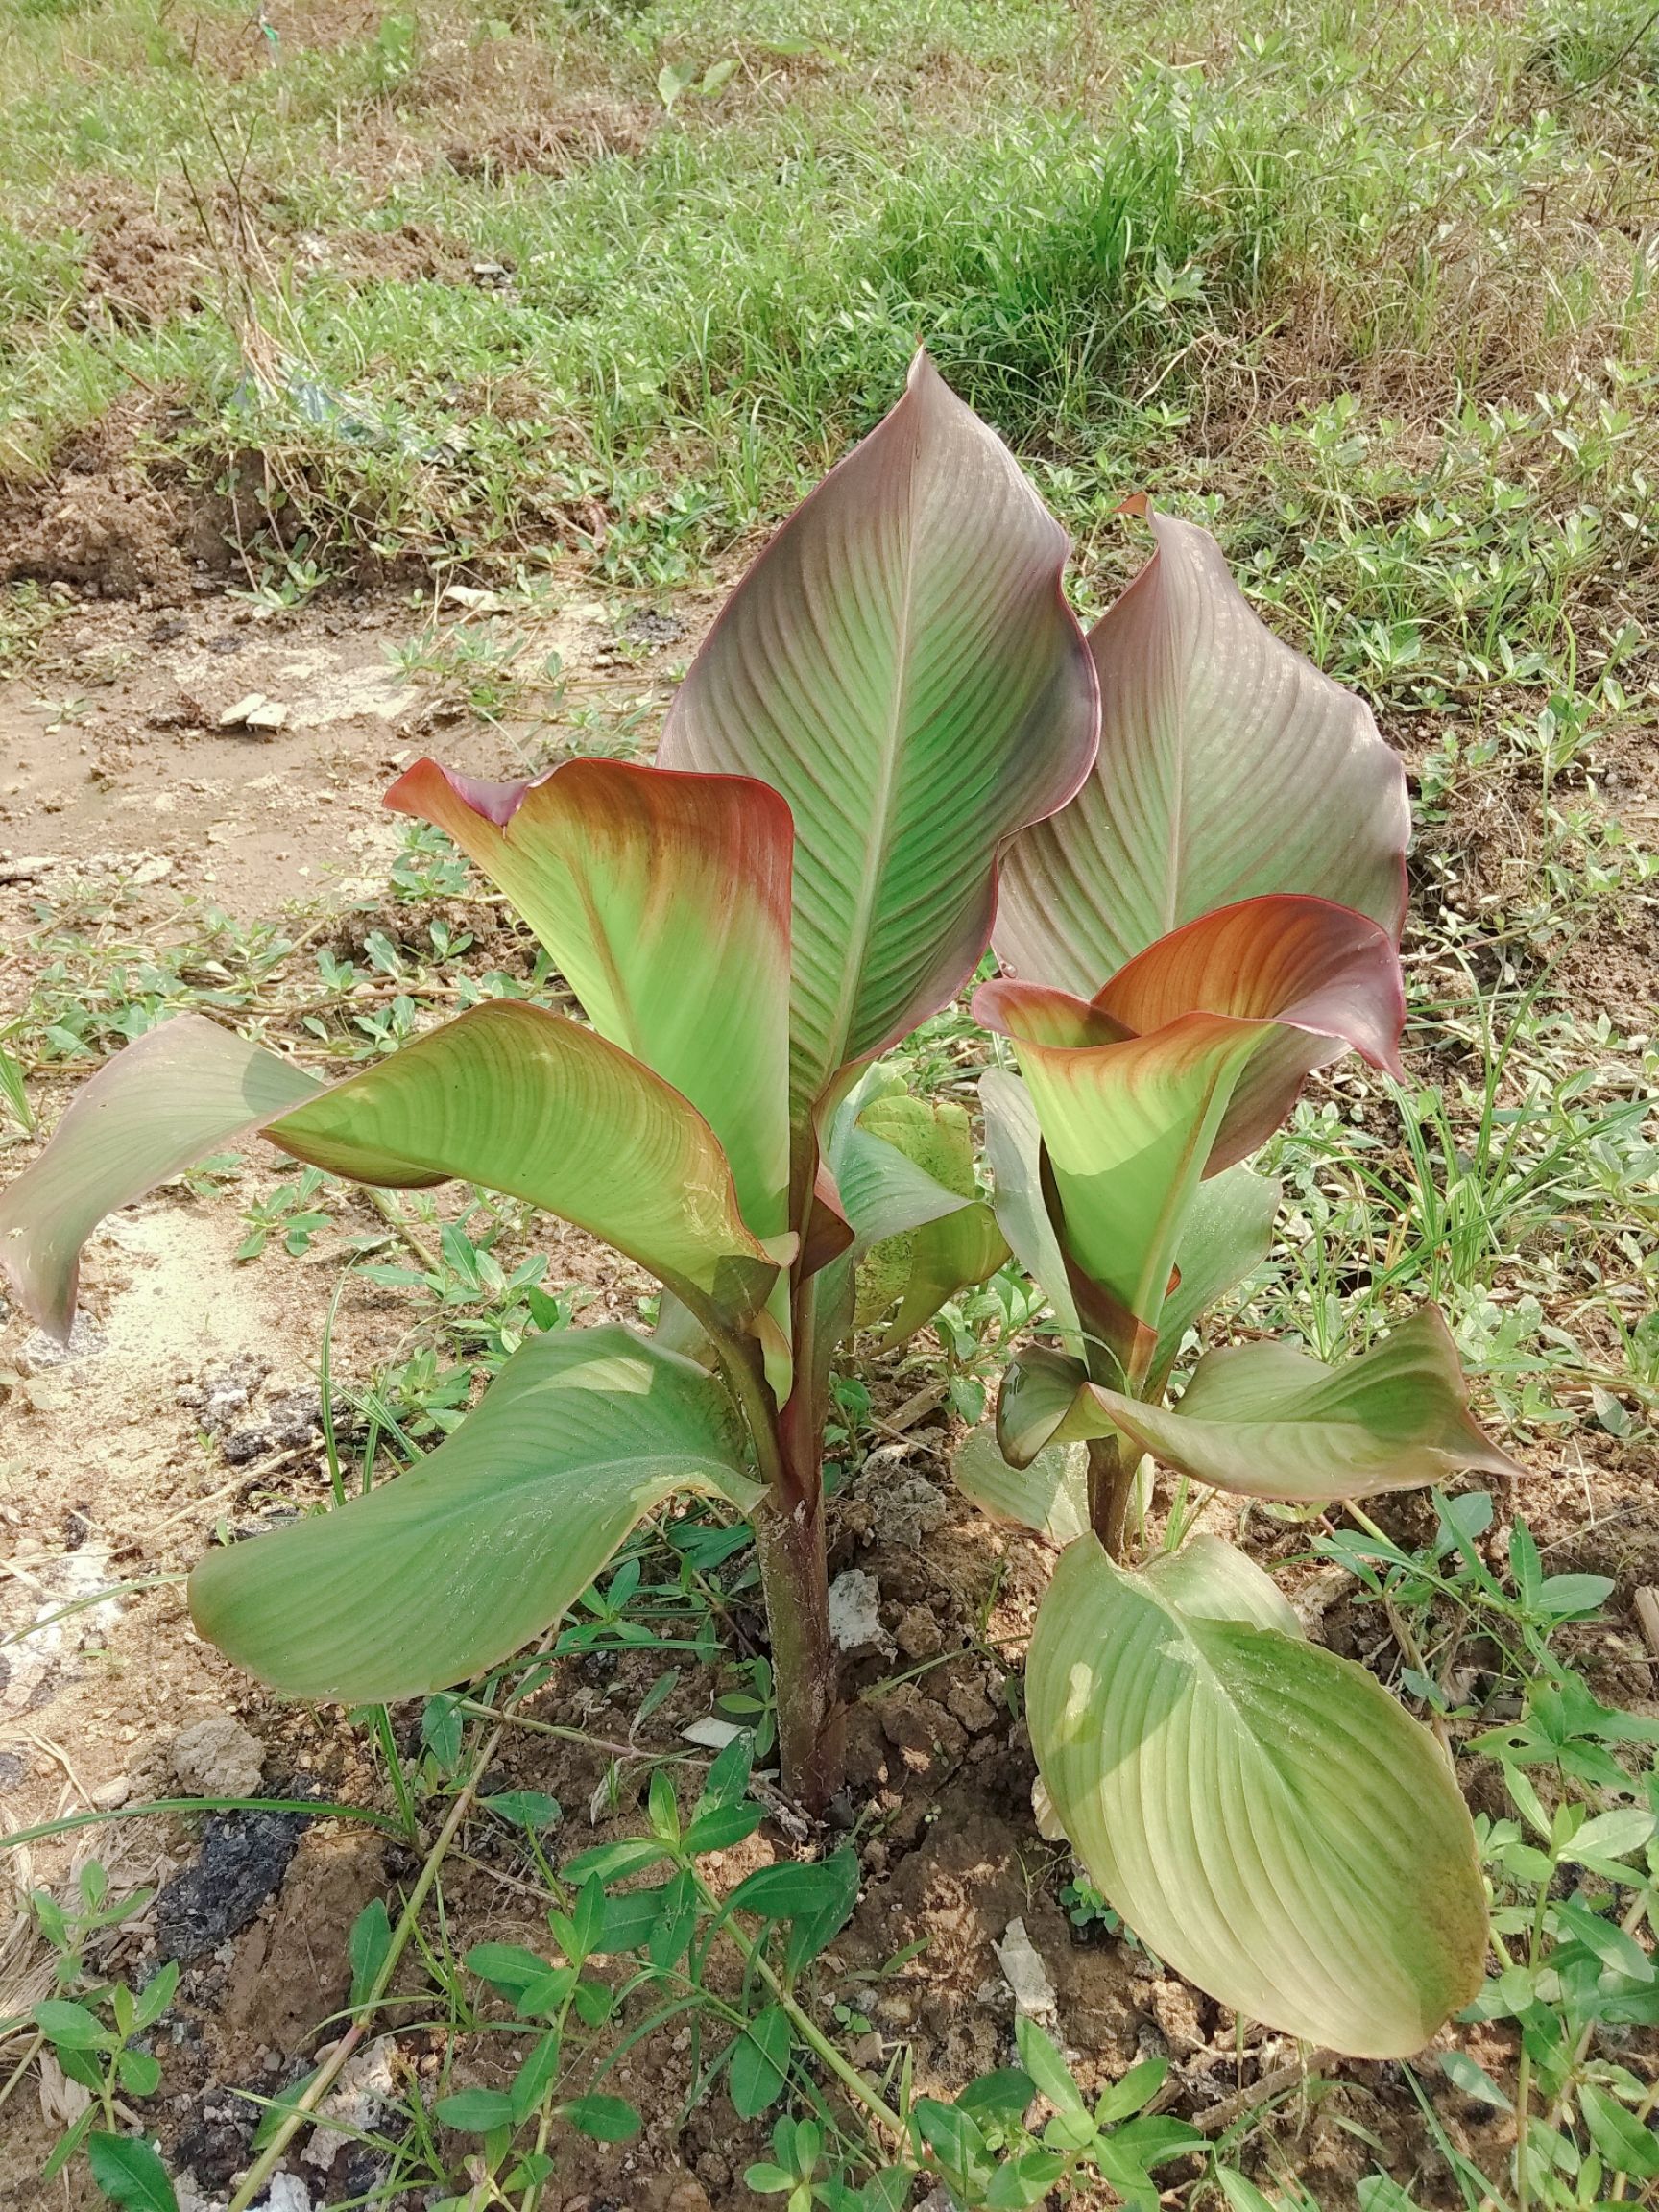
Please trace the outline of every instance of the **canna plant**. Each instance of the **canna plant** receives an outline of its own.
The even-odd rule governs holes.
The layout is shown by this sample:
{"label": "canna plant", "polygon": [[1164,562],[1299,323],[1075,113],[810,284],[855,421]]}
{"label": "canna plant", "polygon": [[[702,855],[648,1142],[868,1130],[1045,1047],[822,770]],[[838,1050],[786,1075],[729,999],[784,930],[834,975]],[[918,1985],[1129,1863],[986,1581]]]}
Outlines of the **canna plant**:
{"label": "canna plant", "polygon": [[[576,758],[529,782],[491,785],[420,760],[386,801],[443,829],[518,910],[581,1002],[586,1022],[520,999],[490,1000],[332,1085],[197,1015],[162,1023],[98,1071],[0,1204],[0,1267],[41,1326],[68,1332],[81,1245],[98,1220],[231,1140],[256,1132],[297,1160],[373,1186],[420,1188],[456,1177],[518,1196],[613,1243],[663,1286],[653,1334],[609,1325],[534,1335],[421,1465],[330,1512],[207,1554],[190,1579],[196,1625],[235,1661],[289,1695],[373,1703],[439,1690],[500,1663],[560,1618],[646,1512],[676,1492],[720,1494],[752,1519],[768,1609],[784,1784],[815,1811],[840,1787],[841,1730],[827,1602],[823,1447],[833,1358],[879,1286],[893,1343],[1016,1255],[1049,1304],[1052,1336],[1024,1348],[956,1471],[975,1501],[1065,1545],[1031,1647],[1029,1721],[1048,1797],[1089,1873],[1142,1936],[1205,1988],[1271,2023],[1359,2054],[1414,2050],[1478,1981],[1485,1917],[1471,1824],[1440,1748],[1365,1672],[1308,1644],[1267,1575],[1211,1534],[1142,1560],[1146,1462],[1215,1490],[1321,1502],[1506,1462],[1474,1429],[1445,1324],[1428,1312],[1334,1370],[1269,1343],[1209,1353],[1173,1407],[1163,1402],[1188,1329],[1266,1253],[1278,1190],[1241,1164],[1285,1116],[1305,1074],[1349,1049],[1395,1065],[1407,815],[1402,772],[1361,708],[1256,621],[1204,532],[1156,517],[1153,562],[1087,640],[1061,589],[1066,542],[1003,447],[918,355],[901,402],[785,524],[732,596],[672,705],[655,767]],[[1003,971],[974,1001],[1006,1059],[981,1086],[996,1211],[978,1194],[961,1109],[912,1098],[881,1057],[961,990],[992,940]]]}

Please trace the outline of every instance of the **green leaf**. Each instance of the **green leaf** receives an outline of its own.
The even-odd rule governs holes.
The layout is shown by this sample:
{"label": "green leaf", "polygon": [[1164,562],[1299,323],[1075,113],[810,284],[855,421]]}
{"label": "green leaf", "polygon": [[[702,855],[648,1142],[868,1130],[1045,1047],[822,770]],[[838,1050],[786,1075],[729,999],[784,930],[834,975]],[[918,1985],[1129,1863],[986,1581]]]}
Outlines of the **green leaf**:
{"label": "green leaf", "polygon": [[563,1811],[557,1799],[541,1791],[521,1790],[498,1792],[481,1800],[486,1808],[503,1820],[534,1832],[544,1832],[558,1825],[563,1817]]}
{"label": "green leaf", "polygon": [[1168,2072],[1168,2059],[1160,2057],[1144,2060],[1135,2066],[1101,2095],[1094,2108],[1094,2123],[1101,2128],[1114,2127],[1140,2111],[1160,2089]]}
{"label": "green leaf", "polygon": [[1643,2182],[1659,2176],[1659,2134],[1637,2119],[1605,2091],[1591,2083],[1584,2083],[1577,2092],[1581,2110],[1594,2142],[1612,2170]]}
{"label": "green leaf", "polygon": [[591,1874],[597,1874],[606,1885],[659,1863],[667,1854],[664,1846],[653,1838],[633,1837],[591,1847],[573,1858],[564,1869],[566,1882],[580,1885]]}
{"label": "green leaf", "polygon": [[1166,1292],[1160,1317],[1157,1346],[1143,1395],[1152,1400],[1161,1396],[1187,1332],[1215,1300],[1254,1271],[1269,1252],[1284,1188],[1278,1180],[1262,1176],[1244,1165],[1238,1165],[1200,1183],[1190,1205],[1175,1245],[1175,1281]]}
{"label": "green leaf", "polygon": [[548,1960],[522,1946],[487,1942],[470,1947],[462,1960],[466,1969],[514,1998],[548,1973]]}
{"label": "green leaf", "polygon": [[1653,1813],[1640,1806],[1621,1807],[1595,1816],[1585,1822],[1560,1850],[1559,1857],[1571,1863],[1583,1863],[1593,1860],[1615,1863],[1631,1855],[1647,1841],[1659,1824]]}
{"label": "green leaf", "polygon": [[597,1955],[607,1956],[640,1948],[654,1936],[670,1884],[625,1892],[608,1897],[605,1922],[595,1951]]}
{"label": "green leaf", "polygon": [[969,1499],[994,1519],[1033,1529],[1063,1548],[1089,1527],[1087,1455],[1085,1445],[1052,1446],[1043,1451],[1023,1469],[1013,1468],[1003,1457],[997,1440],[995,1424],[987,1423],[972,1431],[958,1449],[950,1466],[955,1481]]}
{"label": "green leaf", "polygon": [[266,1136],[295,1156],[352,1180],[386,1181],[379,1164],[387,1154],[440,1176],[460,1176],[525,1199],[612,1243],[655,1274],[695,1310],[713,1311],[729,1322],[751,1318],[766,1301],[778,1264],[743,1222],[726,1158],[709,1123],[677,1090],[596,1032],[523,1000],[495,999],[476,1007],[333,1087],[311,1104],[267,1124]]}
{"label": "green leaf", "polygon": [[723,1850],[743,1839],[761,1825],[766,1816],[766,1808],[753,1802],[714,1808],[694,1817],[685,1835],[684,1843],[685,1850],[694,1855]]}
{"label": "green leaf", "polygon": [[84,2007],[63,2000],[47,2000],[34,2005],[32,2014],[35,2024],[45,2037],[59,2050],[88,2050],[107,2047],[114,2040],[95,2014]]}
{"label": "green leaf", "polygon": [[1513,2111],[1513,2102],[1483,2068],[1467,2053],[1453,2048],[1439,2055],[1440,2069],[1446,2078],[1461,2094],[1502,2111]]}
{"label": "green leaf", "polygon": [[1443,1752],[1362,1668],[1261,1623],[1223,1545],[1212,1541],[1128,1575],[1087,1536],[1066,1551],[1039,1612],[1026,1672],[1027,1713],[1040,1768],[1056,1811],[1091,1878],[1142,1940],[1170,1966],[1243,2014],[1360,2057],[1412,2054],[1479,1987],[1486,1942],[1485,1903],[1472,1823]]}
{"label": "green leaf", "polygon": [[1091,1388],[1101,1411],[1144,1450],[1200,1481],[1238,1494],[1320,1502],[1437,1483],[1462,1468],[1518,1475],[1516,1463],[1482,1435],[1468,1412],[1466,1383],[1449,1331],[1438,1310],[1425,1306],[1368,1352],[1335,1366],[1326,1366],[1289,1346],[1268,1340],[1223,1347],[1202,1358],[1184,1395],[1172,1411],[1139,1402],[1107,1388]]}
{"label": "green leaf", "polygon": [[732,2049],[728,2081],[733,2104],[740,2119],[754,2119],[768,2108],[781,2095],[786,2080],[790,2048],[790,2023],[781,2007],[773,2005],[757,2015],[737,2037]]}
{"label": "green leaf", "polygon": [[562,1616],[644,1514],[677,1489],[721,1493],[748,1508],[756,1493],[743,1466],[744,1438],[718,1384],[702,1369],[614,1324],[533,1336],[512,1357],[474,1413],[415,1469],[329,1512],[205,1556],[190,1578],[191,1610],[198,1630],[252,1673],[294,1695],[369,1704],[409,1696],[469,1678],[509,1656]]}
{"label": "green leaf", "polygon": [[511,2127],[514,2123],[513,2100],[505,2093],[472,2088],[439,2100],[433,2108],[435,2117],[445,2126],[467,2133],[487,2134],[498,2128]]}
{"label": "green leaf", "polygon": [[1060,2112],[1086,2113],[1085,2100],[1057,2046],[1033,2018],[1022,2012],[1015,2020],[1015,2039],[1022,2068],[1038,2091]]}
{"label": "green leaf", "polygon": [[664,1886],[660,1911],[647,1938],[647,1954],[653,1966],[661,1974],[673,1966],[685,1952],[694,1930],[698,1898],[697,1885],[690,1869],[683,1869]]}
{"label": "green leaf", "polygon": [[1015,830],[1061,805],[1085,774],[1097,735],[1092,666],[1060,586],[1067,543],[1001,444],[918,354],[902,400],[788,521],[737,588],[671,707],[659,757],[662,766],[753,774],[783,794],[795,822],[791,1028],[791,1108],[799,1126],[843,1068],[881,1050],[951,998],[985,948],[994,906],[997,848]]}
{"label": "green leaf", "polygon": [[66,1339],[74,1314],[80,1247],[104,1214],[132,1203],[207,1154],[318,1094],[318,1082],[294,1065],[197,1015],[182,1015],[158,1025],[115,1055],[78,1092],[44,1151],[0,1193],[0,1271],[23,1310],[51,1334]]}
{"label": "green leaf", "polygon": [[989,2178],[994,2167],[983,2136],[972,2116],[961,2107],[925,2097],[917,2099],[912,2107],[913,2121],[928,2150],[947,2174],[976,2195]]}
{"label": "green leaf", "polygon": [[132,2095],[143,2099],[153,2095],[160,2080],[161,2069],[159,2061],[152,2055],[137,2050],[124,2049],[116,2056],[116,2074],[121,2086]]}
{"label": "green leaf", "polygon": [[1030,2076],[1021,2068],[998,2068],[971,2081],[956,2099],[956,2106],[978,2122],[983,2121],[1006,2129],[1021,2125],[1037,2090]]}
{"label": "green leaf", "polygon": [[177,1988],[180,1970],[178,1960],[168,1960],[139,1991],[133,2016],[132,2028],[135,2032],[154,2024],[167,2008]]}
{"label": "green leaf", "polygon": [[738,1884],[723,1903],[722,1917],[738,1911],[754,1913],[769,1921],[792,1922],[792,1934],[787,1953],[788,1971],[793,1976],[821,1952],[846,1923],[855,1906],[858,1889],[858,1863],[855,1851],[846,1847],[815,1863],[780,1863],[757,1870]]}
{"label": "green leaf", "polygon": [[694,1817],[700,1817],[709,1812],[741,1806],[747,1797],[754,1761],[753,1738],[741,1733],[728,1743],[711,1763],[694,1811]]}
{"label": "green leaf", "polygon": [[513,2125],[520,2125],[538,2106],[557,2077],[562,2052],[562,2034],[555,2029],[541,2035],[516,2071],[510,2093]]}
{"label": "green leaf", "polygon": [[572,759],[531,783],[485,784],[451,773],[422,757],[386,794],[386,805],[440,826],[508,897],[546,948],[601,1036],[645,1064],[688,1099],[712,1128],[727,1155],[745,1220],[762,1239],[787,1229],[789,1153],[787,1112],[789,898],[793,830],[788,809],[776,793],[744,778],[671,774],[598,757]]}
{"label": "green leaf", "polygon": [[1280,2212],[1279,2204],[1235,2168],[1223,2165],[1215,2168],[1215,2179],[1232,2212]]}
{"label": "green leaf", "polygon": [[993,1067],[980,1078],[978,1089],[984,1121],[986,1158],[995,1188],[995,1209],[998,1224],[1016,1258],[1049,1302],[1066,1352],[1081,1358],[1084,1340],[1066,1264],[1042,1188],[1042,1135],[1030,1091],[1012,1071]]}
{"label": "green leaf", "polygon": [[997,1442],[1006,1461],[1016,1469],[1026,1467],[1045,1450],[1113,1434],[1114,1422],[1089,1385],[1088,1372],[1083,1361],[1040,1344],[1025,1345],[1009,1363],[1000,1385],[996,1415]]}
{"label": "green leaf", "polygon": [[85,2137],[85,2152],[94,2181],[106,2197],[125,2212],[178,2212],[178,2200],[171,2181],[154,2145],[142,2138],[93,2132]]}
{"label": "green leaf", "polygon": [[1652,1983],[1657,1972],[1652,1959],[1645,1949],[1615,1921],[1601,1916],[1576,1896],[1561,1901],[1553,1910],[1562,1928],[1606,1966],[1637,1983]]}
{"label": "green leaf", "polygon": [[581,2133],[596,2141],[611,2143],[629,2141],[640,2131],[642,2121],[635,2107],[622,2098],[599,2094],[588,2094],[566,2102],[559,2108],[566,2121]]}
{"label": "green leaf", "polygon": [[1103,737],[1093,774],[1069,807],[1015,841],[1005,864],[995,936],[999,958],[1016,973],[1087,995],[1154,940],[1216,908],[1279,891],[1317,896],[1358,909],[1394,934],[1405,916],[1408,810],[1403,767],[1363,704],[1268,632],[1233,582],[1216,541],[1201,528],[1148,511],[1157,544],[1153,559],[1088,639],[1100,680]]}

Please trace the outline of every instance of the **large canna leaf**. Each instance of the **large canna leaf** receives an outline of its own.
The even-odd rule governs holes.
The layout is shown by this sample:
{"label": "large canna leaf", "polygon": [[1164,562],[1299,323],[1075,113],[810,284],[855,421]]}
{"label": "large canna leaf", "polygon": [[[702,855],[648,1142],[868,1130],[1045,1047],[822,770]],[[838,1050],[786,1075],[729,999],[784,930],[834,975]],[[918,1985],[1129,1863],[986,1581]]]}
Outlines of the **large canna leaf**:
{"label": "large canna leaf", "polygon": [[786,799],[795,825],[790,1089],[798,1129],[845,1067],[879,1051],[950,998],[985,949],[995,904],[997,854],[1000,841],[1062,805],[1086,775],[1098,733],[1093,663],[1060,589],[1066,542],[1002,445],[918,354],[903,397],[880,425],[836,468],[766,548],[713,626],[670,710],[659,757],[663,766],[758,776]]}
{"label": "large canna leaf", "polygon": [[1016,840],[1005,862],[996,932],[998,955],[1012,972],[1087,995],[1147,945],[1214,908],[1273,892],[1315,894],[1356,907],[1396,936],[1405,913],[1408,810],[1403,769],[1361,702],[1268,632],[1234,584],[1215,541],[1202,529],[1154,513],[1155,556],[1089,637],[1101,686],[1101,742],[1094,771],[1068,808]]}
{"label": "large canna leaf", "polygon": [[1003,979],[981,986],[974,1001],[977,1020],[1015,1038],[1043,1135],[1068,1260],[1084,1276],[1142,1333],[1156,1330],[1187,1215],[1201,1178],[1234,1163],[1284,1117],[1306,1072],[1350,1046],[1393,1069],[1402,1012],[1398,965],[1390,938],[1365,918],[1319,900],[1265,899],[1203,919],[1151,949],[1088,1001],[1046,987]]}
{"label": "large canna leaf", "polygon": [[208,1554],[191,1575],[190,1602],[197,1630],[259,1678],[293,1695],[368,1703],[421,1695],[464,1680],[505,1659],[561,1617],[647,1511],[677,1489],[721,1493],[747,1510],[760,1494],[744,1464],[741,1430],[718,1384],[705,1370],[617,1325],[536,1335],[513,1356],[473,1413],[416,1468],[334,1510]]}
{"label": "large canna leaf", "polygon": [[952,1459],[952,1477],[969,1500],[995,1520],[1027,1528],[1062,1548],[1089,1529],[1087,1454],[1083,1445],[1056,1445],[1040,1452],[1025,1467],[1016,1468],[1003,1457],[992,1424],[985,1423],[971,1431]]}
{"label": "large canna leaf", "polygon": [[1445,1754],[1363,1669],[1292,1635],[1267,1577],[1230,1547],[1203,1537],[1137,1575],[1117,1569],[1092,1535],[1068,1549],[1039,1611],[1026,1671],[1027,1715],[1041,1773],[1062,1825],[1092,1878],[1142,1941],[1177,1971],[1240,2012],[1310,2041],[1360,2056],[1398,2057],[1417,2051],[1479,1986],[1486,1940],[1485,1902],[1472,1822]]}
{"label": "large canna leaf", "polygon": [[1455,1345],[1439,1310],[1425,1306],[1367,1353],[1332,1368],[1281,1342],[1251,1342],[1212,1351],[1201,1359],[1185,1393],[1173,1410],[1129,1400],[1112,1389],[1090,1388],[1100,1413],[1165,1463],[1208,1484],[1249,1496],[1320,1502],[1434,1483],[1462,1469],[1519,1476],[1517,1463],[1481,1434],[1468,1411],[1466,1386]]}
{"label": "large canna leaf", "polygon": [[788,1228],[787,1064],[791,825],[787,807],[773,789],[745,777],[685,775],[596,758],[574,759],[532,783],[490,784],[454,775],[423,757],[386,793],[385,805],[441,826],[509,898],[553,956],[598,1032],[656,1071],[696,1106],[724,1146],[746,1221],[763,1238]]}
{"label": "large canna leaf", "polygon": [[356,1181],[382,1181],[376,1165],[385,1154],[524,1198],[613,1243],[652,1272],[702,1317],[746,1322],[763,1306],[777,1277],[777,1262],[742,1220],[728,1165],[712,1130],[685,1097],[637,1061],[587,1027],[522,1001],[495,1000],[471,1010],[266,1126],[267,1137],[297,1157]]}
{"label": "large canna leaf", "polygon": [[[143,1196],[205,1155],[252,1132],[319,1093],[320,1084],[295,1065],[197,1015],[183,1015],[158,1025],[108,1061],[76,1094],[44,1152],[0,1194],[0,1267],[23,1310],[51,1334],[66,1337],[73,1320],[80,1248],[102,1216]],[[373,1180],[403,1185],[443,1180],[382,1158]]]}

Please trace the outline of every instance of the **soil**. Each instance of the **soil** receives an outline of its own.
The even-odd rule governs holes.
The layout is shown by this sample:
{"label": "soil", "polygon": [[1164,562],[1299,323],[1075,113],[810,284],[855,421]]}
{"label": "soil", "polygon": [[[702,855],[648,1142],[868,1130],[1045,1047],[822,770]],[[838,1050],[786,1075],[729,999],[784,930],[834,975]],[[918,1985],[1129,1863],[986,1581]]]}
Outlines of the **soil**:
{"label": "soil", "polygon": [[[86,1250],[79,1329],[65,1356],[13,1318],[0,1334],[0,1633],[118,1582],[130,1588],[0,1652],[0,1825],[15,1830],[84,1809],[116,1811],[199,1784],[204,1757],[272,1797],[385,1805],[379,1759],[339,1709],[286,1706],[237,1672],[190,1629],[181,1576],[216,1535],[296,1511],[325,1494],[315,1358],[340,1249],[238,1266],[239,1199],[174,1187],[105,1222]],[[908,2042],[919,2091],[946,2096],[1012,2055],[1011,1959],[1028,1942],[1084,2086],[1103,2084],[1147,2055],[1171,2058],[1168,2106],[1217,2132],[1298,2057],[1286,2039],[1248,2029],[1120,1940],[1071,1924],[1059,1899],[1070,1855],[1038,1838],[1015,1677],[1050,1556],[1035,1540],[991,1527],[956,1501],[946,1474],[958,1425],[941,1409],[909,1409],[836,1498],[830,1569],[871,1575],[879,1633],[851,1663],[849,1816],[861,1815],[862,1902],[825,1962],[823,1981],[869,2022],[852,2056],[874,2071]],[[245,603],[186,589],[176,607],[150,611],[77,596],[49,633],[50,665],[0,690],[0,939],[22,948],[41,917],[70,910],[84,884],[127,880],[123,933],[166,943],[208,902],[249,925],[321,895],[347,948],[373,926],[399,828],[375,803],[384,782],[429,744],[481,776],[521,772],[548,733],[520,727],[434,729],[431,697],[390,667],[425,611],[380,600],[262,622]],[[183,1964],[178,2000],[156,2033],[162,2086],[132,2107],[211,2207],[247,2164],[256,2108],[233,2092],[269,2096],[309,2069],[350,1984],[346,1936],[366,1902],[382,1895],[394,1915],[418,1862],[376,1831],[303,1812],[236,1812],[195,1822],[156,1815],[118,1820],[10,1853],[12,1878],[64,1893],[95,1854],[116,1891],[155,1895],[96,1951],[104,1970],[139,1980],[168,1956]],[[672,2024],[631,2051],[605,2084],[647,2114],[637,2142],[564,2151],[544,2211],[752,2212],[742,2175],[768,2130],[738,2123],[720,2090],[685,2113],[693,2057]],[[1616,1576],[1609,1625],[1583,1629],[1577,1659],[1608,1700],[1654,1712],[1652,1663],[1627,1611],[1636,1585],[1659,1580],[1659,1515],[1640,1451],[1583,1431],[1533,1461],[1519,1495],[1550,1563]],[[1289,2098],[1273,2126],[1285,2157],[1331,2212],[1380,2160],[1429,2206],[1455,2200],[1397,2068],[1341,2062],[1338,2087]],[[657,1648],[563,1663],[525,1711],[608,1739],[623,1733],[666,1661],[678,1673],[639,1743],[673,1749],[730,1680]],[[712,603],[632,614],[572,599],[548,630],[579,692],[637,696],[688,653]],[[481,1940],[546,1942],[541,1905],[496,1826],[479,1825],[445,1871],[445,1936],[455,1955]],[[510,1733],[490,1787],[543,1790],[566,1808],[563,1850],[639,1830],[630,1774],[615,1811],[596,1799],[609,1751],[526,1732]],[[351,1277],[333,1325],[334,1374],[360,1382],[408,1343],[411,1311],[398,1292]],[[631,1316],[644,1282],[578,1235],[544,1226],[549,1283],[587,1290],[586,1319]],[[1312,1630],[1338,1650],[1376,1659],[1388,1628],[1325,1569],[1284,1575]],[[25,2092],[0,2160],[0,2212],[34,2212],[56,2125]],[[338,2136],[291,2161],[293,2205],[345,2202],[373,2184],[373,2159]],[[0,2014],[47,1993],[51,1960],[19,1914],[0,1937]],[[1503,2158],[1507,2124],[1426,2069],[1450,2139],[1488,2164]],[[439,2045],[414,2027],[364,2054],[390,2080],[433,2080]],[[777,1818],[715,1865],[720,1886],[795,1846],[796,1831]],[[221,727],[227,709],[257,691],[289,709],[273,734]],[[476,2037],[448,2086],[500,2085],[500,2041]],[[1257,1512],[1241,1524],[1258,1554],[1282,1565],[1305,1539]],[[1475,2029],[1467,2045],[1502,2080],[1514,2070],[1504,2031]],[[1376,1506],[1383,1525],[1420,1539],[1427,1507],[1409,1496]],[[1633,803],[1650,809],[1659,781],[1650,752],[1631,758]],[[914,1388],[888,1366],[873,1386],[883,1422]],[[73,2172],[54,2187],[70,2212],[95,2200]],[[351,1199],[343,1228],[383,1232],[381,1217]],[[28,955],[5,984],[21,1001],[36,965]],[[762,1623],[739,1611],[733,1631],[754,1648]]]}

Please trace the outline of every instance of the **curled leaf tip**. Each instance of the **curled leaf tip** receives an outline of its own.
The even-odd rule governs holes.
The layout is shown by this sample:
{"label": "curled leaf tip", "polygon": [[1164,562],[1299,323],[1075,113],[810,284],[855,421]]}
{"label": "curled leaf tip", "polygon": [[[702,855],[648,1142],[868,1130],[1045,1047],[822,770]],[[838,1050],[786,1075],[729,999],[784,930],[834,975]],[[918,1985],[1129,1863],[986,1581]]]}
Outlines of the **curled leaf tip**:
{"label": "curled leaf tip", "polygon": [[440,781],[469,809],[503,829],[517,810],[532,786],[532,779],[499,782],[469,777],[444,767],[430,757],[423,757],[409,767],[384,793],[382,803],[386,808],[424,819],[429,818],[429,802],[435,781]]}

